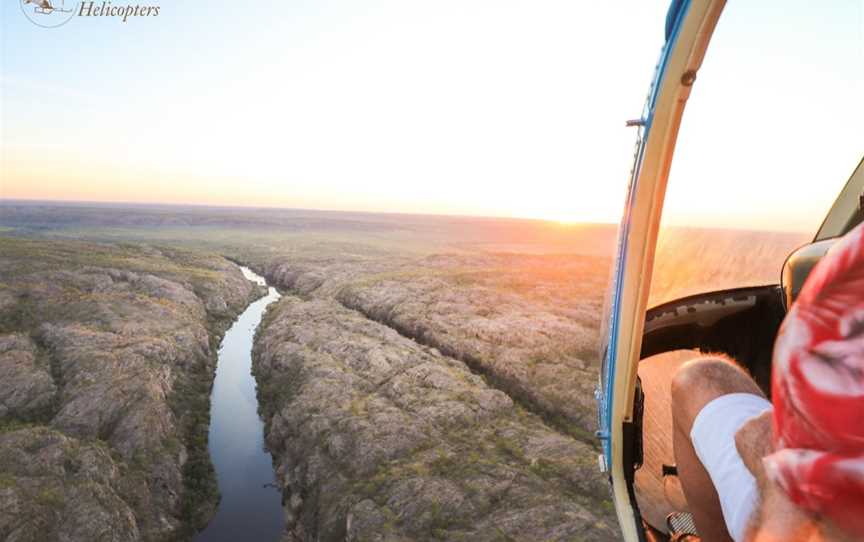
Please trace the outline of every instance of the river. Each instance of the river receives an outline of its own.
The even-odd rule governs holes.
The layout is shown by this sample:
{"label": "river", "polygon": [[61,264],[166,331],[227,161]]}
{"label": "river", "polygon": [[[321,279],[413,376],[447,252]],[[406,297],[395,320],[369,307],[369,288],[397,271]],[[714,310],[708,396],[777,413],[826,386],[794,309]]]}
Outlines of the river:
{"label": "river", "polygon": [[[193,539],[198,542],[214,542],[248,540],[268,542],[278,540],[284,526],[281,493],[274,486],[274,474],[270,455],[264,448],[263,431],[264,425],[259,417],[255,380],[251,373],[251,356],[254,334],[267,306],[281,296],[272,286],[267,295],[249,305],[224,336],[218,354],[218,362],[211,398],[211,416],[209,432],[209,450],[216,472],[221,498],[216,514],[205,529]],[[241,267],[244,277],[261,285],[267,285],[264,279],[247,268]]]}

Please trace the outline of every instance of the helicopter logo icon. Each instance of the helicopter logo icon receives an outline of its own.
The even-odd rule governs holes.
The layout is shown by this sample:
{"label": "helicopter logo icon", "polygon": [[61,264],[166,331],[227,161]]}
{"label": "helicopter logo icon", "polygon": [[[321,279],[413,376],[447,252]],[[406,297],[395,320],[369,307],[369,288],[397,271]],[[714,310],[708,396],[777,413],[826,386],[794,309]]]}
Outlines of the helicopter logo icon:
{"label": "helicopter logo icon", "polygon": [[57,27],[67,23],[74,16],[74,8],[64,6],[67,0],[20,0],[20,6],[25,15],[30,21],[38,26],[49,28]]}

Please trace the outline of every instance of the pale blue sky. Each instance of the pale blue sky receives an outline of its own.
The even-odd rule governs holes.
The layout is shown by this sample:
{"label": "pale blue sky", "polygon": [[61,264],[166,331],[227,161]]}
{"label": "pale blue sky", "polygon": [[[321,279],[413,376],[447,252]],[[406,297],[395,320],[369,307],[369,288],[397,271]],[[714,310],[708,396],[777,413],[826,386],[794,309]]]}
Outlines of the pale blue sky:
{"label": "pale blue sky", "polygon": [[[666,2],[593,2],[505,0],[254,2],[161,0],[161,16],[148,19],[76,18],[57,30],[35,27],[22,15],[17,0],[2,4],[2,143],[4,162],[0,197],[153,201],[540,217],[578,221],[616,221],[619,215],[636,135],[622,121],[639,115],[662,40]],[[681,190],[670,194],[669,219],[729,223],[729,209],[711,210],[682,188],[704,193],[698,182],[726,189],[712,201],[729,201],[767,171],[805,187],[791,206],[813,203],[809,215],[818,215],[864,151],[862,105],[862,26],[863,0],[833,0],[829,2],[730,2],[693,95],[673,173]],[[735,225],[761,225],[758,213],[773,188],[766,184],[739,210]],[[805,165],[775,170],[779,153],[801,154],[809,148],[814,157]],[[817,190],[806,180],[822,175],[828,188]],[[787,217],[772,217],[778,228],[794,228]],[[735,115],[744,111],[753,122],[745,126]]]}
{"label": "pale blue sky", "polygon": [[864,154],[864,0],[833,0],[821,2],[802,0],[760,0],[756,2],[728,1],[685,112],[670,178],[664,214],[666,224],[793,230],[814,233],[839,191]]}

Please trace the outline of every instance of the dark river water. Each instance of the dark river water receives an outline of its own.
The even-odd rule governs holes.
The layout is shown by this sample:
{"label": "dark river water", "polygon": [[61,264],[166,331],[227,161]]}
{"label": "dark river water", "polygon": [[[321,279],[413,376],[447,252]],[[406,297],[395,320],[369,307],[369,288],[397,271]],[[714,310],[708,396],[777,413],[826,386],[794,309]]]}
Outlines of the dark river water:
{"label": "dark river water", "polygon": [[[221,496],[221,500],[216,514],[204,531],[198,534],[193,540],[202,542],[241,541],[276,541],[280,536],[284,523],[280,492],[273,487],[274,475],[270,454],[264,449],[263,423],[259,417],[255,382],[251,372],[251,352],[255,330],[261,320],[266,307],[281,296],[271,286],[267,295],[250,305],[227,332],[220,347],[214,385],[211,397],[211,422],[209,432],[209,450],[214,464]],[[246,268],[241,268],[245,277],[261,285],[266,285],[264,279]]]}

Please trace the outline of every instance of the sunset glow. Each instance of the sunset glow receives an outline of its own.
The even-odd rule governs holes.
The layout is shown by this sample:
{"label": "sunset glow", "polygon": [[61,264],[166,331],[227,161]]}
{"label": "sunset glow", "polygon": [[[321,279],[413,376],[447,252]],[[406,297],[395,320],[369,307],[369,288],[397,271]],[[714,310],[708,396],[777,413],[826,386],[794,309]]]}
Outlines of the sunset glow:
{"label": "sunset glow", "polygon": [[[728,424],[725,442],[681,441],[675,422],[695,415],[693,398],[677,393],[682,375],[699,398],[713,393],[712,372],[722,364],[735,390],[770,395],[774,340],[788,331],[782,321],[818,293],[833,303],[831,282],[864,225],[859,200],[864,181],[864,0],[623,0],[616,2],[548,0],[4,0],[0,13],[0,537],[53,542],[184,540],[193,542],[375,540],[680,540],[697,531],[714,540],[738,533],[712,495],[737,487],[706,484],[692,450],[727,453],[743,432]],[[748,470],[739,460],[727,478],[745,482],[739,525],[772,524]],[[677,489],[667,493],[667,466],[690,463]],[[801,510],[815,531],[823,519]]]}
{"label": "sunset glow", "polygon": [[[3,53],[2,198],[183,203],[543,218],[565,222],[616,222],[620,217],[636,132],[623,126],[624,119],[638,117],[663,38],[660,26],[667,2],[583,6],[561,1],[547,3],[499,2],[415,4],[381,1],[363,6],[338,1],[300,7],[278,2],[253,10],[226,3],[211,4],[203,15],[191,2],[165,6],[159,16],[122,22],[89,18],[53,30],[37,28],[23,17],[15,1],[3,4],[3,29],[7,44]],[[752,30],[765,21],[735,16],[735,5],[721,22],[718,36],[691,100],[692,119],[686,116],[672,177],[692,184],[692,194],[671,190],[667,218],[680,224],[698,219],[721,225],[796,228],[781,217],[757,212],[778,190],[769,183],[756,183],[741,171],[760,171],[760,180],[787,148],[799,154],[803,144],[814,156],[811,166],[782,169],[783,183],[803,186],[810,192],[784,209],[818,202],[808,214],[820,215],[854,165],[861,140],[862,107],[849,97],[860,96],[862,75],[847,69],[801,82],[795,77],[810,64],[789,65],[772,79],[749,78],[746,89],[725,73],[730,65],[742,73],[760,73],[764,59],[746,52],[761,46]],[[838,67],[862,64],[860,3],[851,2],[823,23],[837,38],[818,58]],[[803,115],[789,110],[826,87],[826,77],[832,78],[832,100]],[[765,123],[740,130],[740,122],[724,125],[716,120],[730,118],[731,106],[755,119],[768,111]],[[814,133],[833,132],[832,138],[785,138],[767,136],[792,131],[804,119]],[[694,176],[725,187],[729,193],[708,199]],[[764,101],[781,86],[788,90],[775,114]],[[719,197],[736,201],[721,213],[709,211]],[[757,157],[740,153],[755,146],[749,137],[760,138],[762,150]],[[722,97],[743,92],[756,96],[753,100],[724,101]],[[811,184],[817,165],[825,181]],[[796,26],[777,30],[794,37]],[[744,206],[740,194],[755,189]],[[738,142],[727,152],[722,141]],[[800,7],[803,22],[810,8]],[[812,41],[796,47],[812,50]]]}

